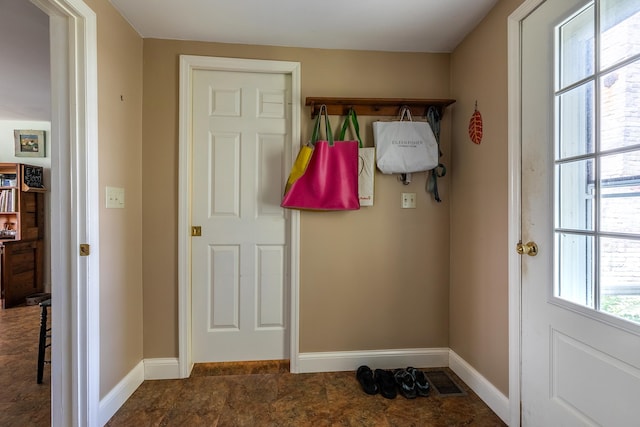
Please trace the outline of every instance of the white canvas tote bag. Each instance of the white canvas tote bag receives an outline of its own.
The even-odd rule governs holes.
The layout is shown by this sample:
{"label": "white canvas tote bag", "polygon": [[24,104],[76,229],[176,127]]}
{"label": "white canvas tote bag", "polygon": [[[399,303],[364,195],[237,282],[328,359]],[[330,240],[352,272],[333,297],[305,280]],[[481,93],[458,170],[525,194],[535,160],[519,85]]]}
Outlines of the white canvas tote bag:
{"label": "white canvas tote bag", "polygon": [[368,206],[373,206],[374,196],[375,159],[375,147],[364,147],[359,132],[359,125],[355,110],[350,109],[346,119],[345,120],[340,135],[340,140],[344,140],[350,120],[352,124],[359,144],[358,185],[359,201],[361,207]]}
{"label": "white canvas tote bag", "polygon": [[398,121],[385,122],[379,121],[373,123],[374,142],[376,147],[376,161],[378,169],[383,173],[388,174],[397,173],[401,174],[419,172],[431,170],[437,166],[439,157],[438,144],[431,128],[427,122],[412,121],[411,113],[408,107],[403,107]]}

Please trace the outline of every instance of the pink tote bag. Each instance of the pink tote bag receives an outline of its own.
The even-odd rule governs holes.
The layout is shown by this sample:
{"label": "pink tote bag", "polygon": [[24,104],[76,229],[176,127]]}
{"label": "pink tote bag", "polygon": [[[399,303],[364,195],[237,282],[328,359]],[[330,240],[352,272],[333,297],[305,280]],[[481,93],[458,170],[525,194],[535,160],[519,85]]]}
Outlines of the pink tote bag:
{"label": "pink tote bag", "polygon": [[[358,192],[358,141],[334,141],[325,106],[322,106],[316,120],[311,140],[313,151],[304,173],[288,187],[281,204],[284,208],[327,211],[340,210],[356,210],[360,208]],[[325,128],[327,140],[319,140],[320,134],[320,121],[323,114],[325,118]]]}

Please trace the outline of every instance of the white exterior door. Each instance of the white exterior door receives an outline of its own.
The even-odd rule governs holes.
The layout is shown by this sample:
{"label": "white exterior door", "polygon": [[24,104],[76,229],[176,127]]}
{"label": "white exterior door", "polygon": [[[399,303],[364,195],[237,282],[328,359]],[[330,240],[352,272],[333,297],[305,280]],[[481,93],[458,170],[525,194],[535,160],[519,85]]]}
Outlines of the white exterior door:
{"label": "white exterior door", "polygon": [[290,155],[291,137],[291,76],[287,74],[194,70],[192,89],[193,108],[192,205],[191,224],[202,227],[202,236],[192,238],[192,361],[199,362],[289,359],[288,327],[288,282],[286,261],[288,250],[288,215],[280,206],[283,188],[287,174],[285,156]]}
{"label": "white exterior door", "polygon": [[543,3],[522,21],[521,95],[522,151],[522,240],[538,242],[538,256],[522,256],[521,417],[524,426],[579,426],[588,425],[621,426],[638,425],[640,418],[640,129],[640,6],[636,0],[550,0]]}

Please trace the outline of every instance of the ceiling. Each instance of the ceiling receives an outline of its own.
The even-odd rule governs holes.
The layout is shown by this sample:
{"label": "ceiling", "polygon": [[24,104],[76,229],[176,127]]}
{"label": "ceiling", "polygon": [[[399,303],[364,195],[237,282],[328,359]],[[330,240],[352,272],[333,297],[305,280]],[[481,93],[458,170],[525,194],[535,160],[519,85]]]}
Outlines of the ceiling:
{"label": "ceiling", "polygon": [[229,43],[313,48],[411,52],[451,52],[482,19],[498,0],[248,0],[110,0],[142,37],[168,39],[210,41]]}
{"label": "ceiling", "polygon": [[49,17],[29,1],[21,0],[0,0],[0,120],[50,121],[50,103]]}
{"label": "ceiling", "polygon": [[[368,50],[408,52],[451,52],[488,12],[498,0],[319,0],[313,2],[309,0],[110,0],[142,37],[312,48]],[[48,17],[28,0],[0,0],[0,120],[50,120],[50,97]]]}

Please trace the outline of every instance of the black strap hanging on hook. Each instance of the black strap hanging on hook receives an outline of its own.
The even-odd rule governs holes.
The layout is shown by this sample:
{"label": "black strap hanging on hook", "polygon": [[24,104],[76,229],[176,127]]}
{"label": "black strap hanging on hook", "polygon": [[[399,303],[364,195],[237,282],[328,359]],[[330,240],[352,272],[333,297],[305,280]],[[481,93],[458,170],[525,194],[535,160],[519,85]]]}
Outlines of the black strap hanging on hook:
{"label": "black strap hanging on hook", "polygon": [[[440,162],[436,167],[429,172],[426,183],[426,191],[432,193],[436,202],[440,202],[442,201],[439,195],[437,182],[437,178],[446,176],[446,167]],[[428,108],[427,119],[436,139],[438,146],[439,158],[443,155],[440,149],[440,116],[436,108],[432,107]]]}

